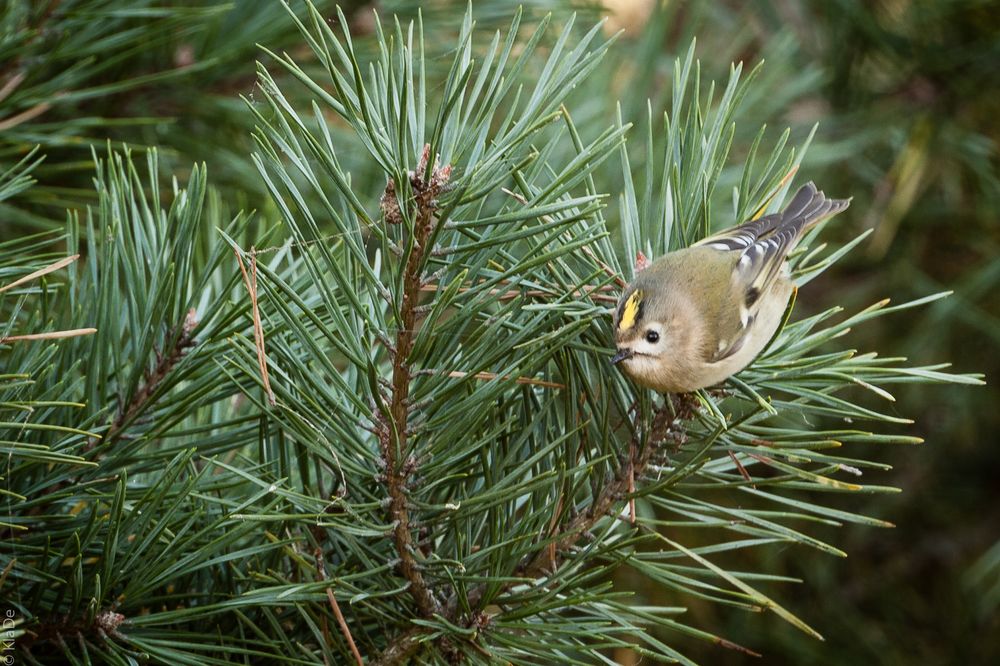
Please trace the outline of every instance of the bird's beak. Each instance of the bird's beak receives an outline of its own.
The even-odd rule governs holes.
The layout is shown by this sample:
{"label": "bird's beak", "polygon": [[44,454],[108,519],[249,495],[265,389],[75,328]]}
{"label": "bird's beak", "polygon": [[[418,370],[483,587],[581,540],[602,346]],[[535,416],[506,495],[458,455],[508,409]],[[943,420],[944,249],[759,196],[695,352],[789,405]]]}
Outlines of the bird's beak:
{"label": "bird's beak", "polygon": [[616,354],[611,358],[611,364],[617,364],[622,361],[631,358],[635,352],[631,349],[618,349]]}

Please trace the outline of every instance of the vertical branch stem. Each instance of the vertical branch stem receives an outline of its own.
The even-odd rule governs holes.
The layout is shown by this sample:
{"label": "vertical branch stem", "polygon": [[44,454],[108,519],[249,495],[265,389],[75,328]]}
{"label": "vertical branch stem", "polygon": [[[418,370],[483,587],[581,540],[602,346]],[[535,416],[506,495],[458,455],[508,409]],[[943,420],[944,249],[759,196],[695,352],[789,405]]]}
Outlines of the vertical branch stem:
{"label": "vertical branch stem", "polygon": [[[417,465],[409,451],[409,395],[412,378],[410,355],[413,349],[418,304],[420,295],[423,260],[429,250],[427,246],[433,229],[435,198],[448,179],[450,167],[434,168],[430,179],[424,183],[422,178],[429,155],[429,148],[425,147],[420,166],[411,179],[415,203],[415,215],[411,247],[404,270],[401,299],[399,306],[399,326],[392,355],[391,397],[388,422],[378,424],[385,466],[385,476],[389,499],[389,512],[394,524],[391,534],[400,560],[399,565],[400,572],[409,583],[410,593],[423,616],[430,617],[440,612],[440,607],[422,573],[416,558],[407,493],[407,481]],[[387,196],[395,196],[395,189],[387,188]]]}

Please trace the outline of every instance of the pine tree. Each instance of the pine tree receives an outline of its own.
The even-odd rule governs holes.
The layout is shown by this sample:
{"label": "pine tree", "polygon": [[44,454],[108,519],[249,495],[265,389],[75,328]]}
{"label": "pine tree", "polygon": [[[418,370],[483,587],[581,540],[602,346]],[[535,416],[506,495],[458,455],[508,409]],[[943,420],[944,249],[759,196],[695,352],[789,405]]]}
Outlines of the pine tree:
{"label": "pine tree", "polygon": [[[203,165],[167,180],[155,151],[109,148],[96,154],[95,204],[69,213],[62,233],[21,236],[0,244],[0,392],[5,453],[1,590],[18,615],[14,641],[28,663],[516,663],[601,662],[620,647],[657,660],[691,663],[671,642],[684,635],[751,653],[685,617],[685,602],[694,599],[774,614],[815,638],[820,633],[776,600],[787,577],[741,569],[740,553],[795,544],[837,556],[845,553],[809,534],[809,524],[888,524],[835,506],[827,494],[896,492],[861,480],[883,464],[838,453],[842,443],[865,457],[873,444],[913,442],[893,426],[910,422],[875,406],[896,383],[979,383],[979,378],[845,348],[839,339],[859,324],[942,297],[799,317],[793,309],[780,334],[752,366],[716,389],[668,397],[638,389],[610,365],[610,312],[640,250],[651,257],[691,243],[719,226],[779,207],[804,154],[759,129],[739,165],[729,153],[760,70],[733,66],[719,94],[703,80],[693,47],[675,64],[665,117],[627,103],[614,122],[590,112],[581,124],[576,107],[609,47],[599,25],[581,30],[574,20],[514,21],[483,44],[469,10],[449,49],[430,46],[426,20],[375,20],[373,51],[357,48],[342,12],[331,22],[312,5],[291,15],[312,54],[272,52],[246,105],[255,125],[253,164],[270,200],[261,214],[231,212],[212,191]],[[805,286],[862,240],[827,249],[816,230],[792,261],[796,282]],[[609,580],[623,569],[671,591],[674,605],[638,604]],[[24,193],[38,164],[33,152],[0,180],[0,200]]]}

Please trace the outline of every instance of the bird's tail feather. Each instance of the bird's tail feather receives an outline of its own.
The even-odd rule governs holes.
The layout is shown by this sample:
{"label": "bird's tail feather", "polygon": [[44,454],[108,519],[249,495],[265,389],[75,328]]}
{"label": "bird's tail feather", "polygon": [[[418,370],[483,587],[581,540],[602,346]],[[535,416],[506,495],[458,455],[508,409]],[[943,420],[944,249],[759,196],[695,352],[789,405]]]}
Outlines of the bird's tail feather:
{"label": "bird's tail feather", "polygon": [[783,228],[796,227],[799,235],[806,232],[817,224],[830,217],[845,210],[850,204],[851,199],[828,199],[822,191],[818,191],[814,183],[810,181],[799,189],[791,201],[781,213],[781,221],[773,228],[777,231]]}

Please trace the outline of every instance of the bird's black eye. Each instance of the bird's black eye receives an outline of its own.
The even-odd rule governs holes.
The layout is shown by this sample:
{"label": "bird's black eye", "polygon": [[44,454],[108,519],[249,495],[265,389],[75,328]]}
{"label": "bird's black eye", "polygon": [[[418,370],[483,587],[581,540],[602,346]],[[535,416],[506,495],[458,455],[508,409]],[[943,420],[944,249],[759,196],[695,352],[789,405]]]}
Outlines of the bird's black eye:
{"label": "bird's black eye", "polygon": [[653,344],[657,343],[659,341],[660,337],[659,333],[654,330],[648,330],[645,335],[645,339],[648,343]]}

